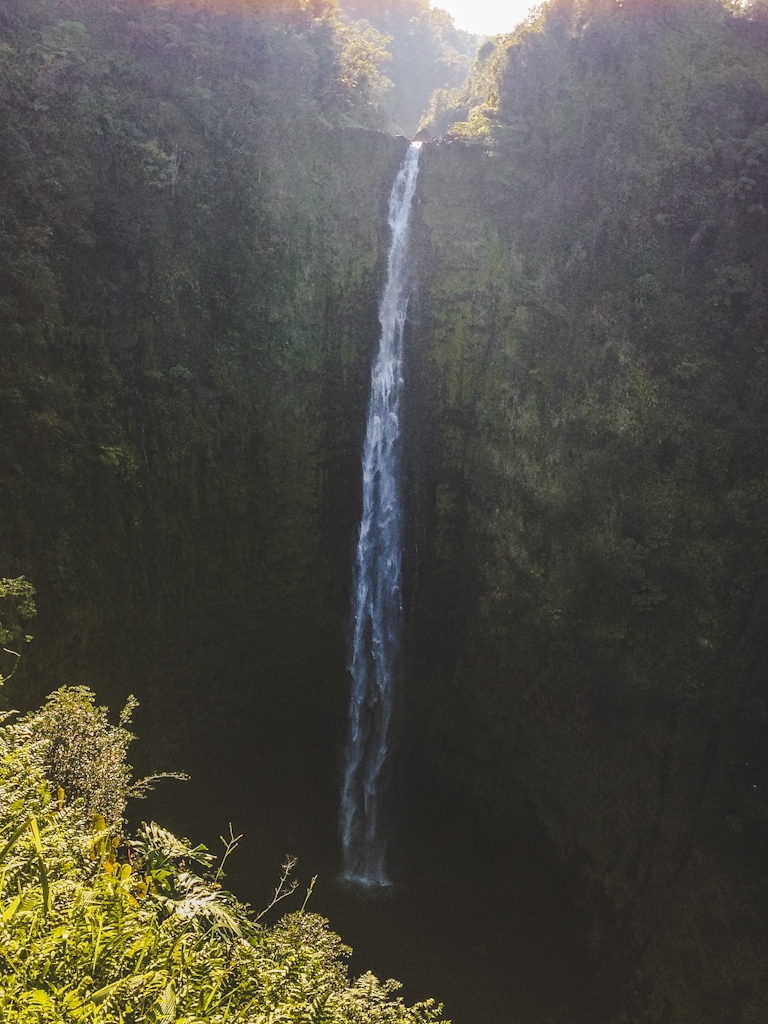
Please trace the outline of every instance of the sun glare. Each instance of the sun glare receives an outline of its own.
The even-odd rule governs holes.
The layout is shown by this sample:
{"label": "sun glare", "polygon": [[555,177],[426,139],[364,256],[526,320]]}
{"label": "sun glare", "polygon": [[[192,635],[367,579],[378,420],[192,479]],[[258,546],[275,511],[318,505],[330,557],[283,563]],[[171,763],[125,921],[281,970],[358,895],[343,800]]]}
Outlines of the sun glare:
{"label": "sun glare", "polygon": [[537,4],[527,0],[433,0],[432,6],[444,9],[453,17],[454,22],[458,28],[480,35],[493,35],[512,31],[528,14]]}

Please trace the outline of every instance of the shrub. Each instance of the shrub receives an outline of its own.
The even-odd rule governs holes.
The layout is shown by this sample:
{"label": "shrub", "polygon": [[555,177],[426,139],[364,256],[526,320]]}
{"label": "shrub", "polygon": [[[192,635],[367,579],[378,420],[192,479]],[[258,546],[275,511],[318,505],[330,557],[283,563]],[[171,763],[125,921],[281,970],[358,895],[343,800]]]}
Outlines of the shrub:
{"label": "shrub", "polygon": [[31,641],[33,637],[25,632],[24,624],[37,614],[34,600],[35,588],[23,576],[16,578],[0,578],[0,651],[5,656],[0,663],[4,668],[10,659],[11,670],[7,676],[0,672],[0,686],[15,673],[21,653],[16,647]]}
{"label": "shrub", "polygon": [[85,686],[61,688],[48,696],[46,705],[22,719],[17,728],[30,740],[45,743],[45,771],[55,793],[61,790],[68,801],[82,800],[84,808],[91,816],[101,815],[110,827],[118,829],[129,796],[142,798],[160,778],[187,779],[183,773],[158,773],[132,784],[130,766],[126,760],[128,748],[135,736],[126,728],[139,701],[130,695],[115,727],[109,723],[107,708],[96,706],[94,694]]}
{"label": "shrub", "polygon": [[[343,960],[348,951],[322,918],[301,909],[270,928],[260,925],[249,910],[207,873],[213,859],[202,846],[193,847],[155,824],[144,825],[136,837],[126,840],[107,825],[103,811],[93,816],[93,807],[110,808],[113,823],[130,789],[130,770],[124,761],[129,738],[125,717],[113,728],[87,689],[73,688],[54,693],[44,708],[16,724],[0,725],[0,1019],[6,1024],[245,1024],[266,1020],[318,1024],[425,1024],[438,1021],[440,1008],[430,1001],[409,1007],[392,995],[397,983],[380,984],[371,974],[350,982]],[[94,781],[107,763],[116,774],[114,788],[100,790]],[[69,779],[69,795],[60,791],[61,780]],[[75,738],[70,745],[60,742],[67,731]],[[91,735],[93,748],[83,741]]]}
{"label": "shrub", "polygon": [[44,706],[23,718],[16,728],[17,734],[32,742],[40,742],[44,751],[45,773],[55,791],[62,789],[67,800],[82,800],[84,808],[89,815],[101,814],[111,826],[121,820],[131,786],[131,767],[126,760],[128,748],[134,737],[127,729],[133,709],[138,705],[134,697],[129,697],[116,726],[110,725],[106,708],[96,706],[94,694],[85,687],[64,687],[49,695]]}

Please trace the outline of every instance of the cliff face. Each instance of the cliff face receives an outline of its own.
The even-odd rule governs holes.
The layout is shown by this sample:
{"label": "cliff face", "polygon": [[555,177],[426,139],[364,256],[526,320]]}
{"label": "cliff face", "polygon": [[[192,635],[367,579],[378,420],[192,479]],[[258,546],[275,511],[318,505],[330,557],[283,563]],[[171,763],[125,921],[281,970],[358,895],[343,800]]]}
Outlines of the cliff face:
{"label": "cliff face", "polygon": [[33,8],[20,4],[7,12],[1,70],[4,139],[2,252],[2,497],[0,529],[5,575],[26,574],[38,587],[40,616],[17,699],[31,704],[30,678],[43,688],[71,678],[120,691],[163,673],[157,661],[206,648],[209,670],[223,654],[268,649],[270,665],[295,648],[296,623],[305,623],[318,657],[342,660],[346,601],[342,571],[356,515],[358,444],[364,418],[369,359],[377,338],[376,302],[386,249],[386,200],[406,141],[342,125],[346,108],[335,92],[331,26],[280,10],[280,20],[126,5],[112,9],[53,2]]}
{"label": "cliff face", "polygon": [[690,1021],[760,1020],[766,1015],[760,964],[765,955],[766,889],[763,863],[768,815],[765,600],[766,536],[761,496],[765,486],[765,163],[751,155],[763,136],[767,69],[757,33],[710,10],[705,18],[616,15],[573,36],[549,30],[511,49],[502,85],[516,101],[500,108],[496,149],[488,154],[456,142],[426,147],[416,232],[421,286],[412,343],[417,449],[412,454],[419,559],[411,717],[425,754],[503,816],[528,799],[564,857],[580,867],[596,951],[623,948],[632,967],[627,1019]]}
{"label": "cliff face", "polygon": [[[706,4],[684,14],[663,5],[637,15],[620,11],[575,29],[561,18],[517,46],[504,67],[492,150],[449,142],[424,147],[413,229],[418,287],[411,304],[406,423],[409,500],[409,731],[423,758],[497,815],[531,806],[563,858],[580,867],[585,914],[598,962],[620,949],[627,975],[626,1019],[671,1022],[763,1021],[768,780],[766,441],[766,253],[768,73],[762,29]],[[134,688],[150,708],[185,705],[188,714],[224,713],[211,694],[233,666],[247,664],[267,696],[342,717],[344,629],[359,489],[359,459],[386,246],[386,200],[407,142],[336,122],[329,25],[274,22],[126,6],[118,37],[83,5],[54,3],[9,5],[0,68],[4,148],[0,245],[4,363],[0,384],[3,576],[27,575],[39,589],[36,640],[4,700],[31,704],[61,681],[89,682],[112,703]],[[279,692],[293,664],[329,665],[327,692]]]}

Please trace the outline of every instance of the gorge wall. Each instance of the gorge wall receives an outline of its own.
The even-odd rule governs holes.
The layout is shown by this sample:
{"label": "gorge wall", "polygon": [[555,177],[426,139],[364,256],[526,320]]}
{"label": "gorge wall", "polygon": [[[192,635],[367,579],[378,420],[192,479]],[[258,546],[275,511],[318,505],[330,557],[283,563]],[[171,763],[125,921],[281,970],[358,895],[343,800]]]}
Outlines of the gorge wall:
{"label": "gorge wall", "polygon": [[[386,251],[386,199],[406,141],[326,122],[323,92],[334,84],[334,69],[321,66],[326,37],[310,40],[307,25],[125,5],[123,12],[66,4],[33,9],[19,4],[3,55],[4,146],[3,189],[3,474],[2,541],[7,575],[26,573],[38,589],[39,615],[21,693],[72,679],[144,692],[191,646],[198,651],[201,678],[223,658],[240,659],[243,645],[273,665],[294,653],[299,628],[316,658],[343,660],[347,549],[358,509],[357,472],[370,360],[377,336],[376,304]],[[289,94],[277,89],[283,73],[293,77]],[[331,113],[344,108],[334,96]]]}
{"label": "gorge wall", "polygon": [[[479,135],[424,147],[412,236],[417,280],[407,341],[409,742],[422,761],[499,818],[535,814],[563,859],[578,869],[585,927],[599,967],[623,973],[624,1020],[676,1024],[765,1020],[768,779],[766,440],[766,253],[768,70],[762,26],[709,5],[553,5],[543,30],[480,54],[474,85],[494,68],[497,106],[473,114]],[[0,533],[3,577],[25,574],[38,588],[35,640],[3,700],[30,706],[61,682],[89,683],[111,704],[133,689],[151,711],[147,743],[172,751],[174,713],[227,716],[227,674],[248,663],[269,700],[294,702],[298,715],[343,719],[345,632],[370,362],[378,334],[376,308],[384,272],[387,197],[407,141],[356,126],[360,97],[341,74],[332,22],[300,3],[274,20],[201,9],[15,1],[4,8],[0,76],[2,127]],[[292,689],[293,668],[310,666],[328,685]]]}
{"label": "gorge wall", "polygon": [[411,351],[419,395],[412,428],[419,560],[411,682],[414,743],[501,816],[514,817],[528,800],[564,858],[581,865],[582,892],[596,950],[631,949],[628,1020],[724,1021],[764,1019],[765,896],[764,855],[768,814],[765,594],[765,267],[766,176],[762,152],[768,96],[762,35],[713,7],[696,12],[671,5],[654,12],[629,10],[567,27],[555,21],[511,48],[501,79],[492,153],[447,140],[425,149],[415,232],[422,271],[418,321]]}

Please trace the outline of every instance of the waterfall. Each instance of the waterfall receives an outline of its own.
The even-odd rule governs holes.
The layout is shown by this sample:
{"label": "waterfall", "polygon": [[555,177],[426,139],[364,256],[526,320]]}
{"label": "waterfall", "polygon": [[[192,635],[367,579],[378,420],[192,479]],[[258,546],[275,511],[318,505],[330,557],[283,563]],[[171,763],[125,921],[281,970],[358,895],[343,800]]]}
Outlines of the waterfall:
{"label": "waterfall", "polygon": [[408,299],[407,246],[409,216],[416,183],[421,143],[412,143],[394,182],[389,202],[389,224],[391,235],[386,286],[378,309],[381,328],[379,350],[372,367],[370,399],[362,462],[363,476],[363,506],[353,579],[353,624],[350,668],[352,679],[344,777],[341,794],[341,831],[345,879],[369,887],[388,885],[381,817],[385,764],[398,674],[402,625],[401,569],[401,495],[399,437],[399,409],[403,383],[402,371],[403,337]]}

